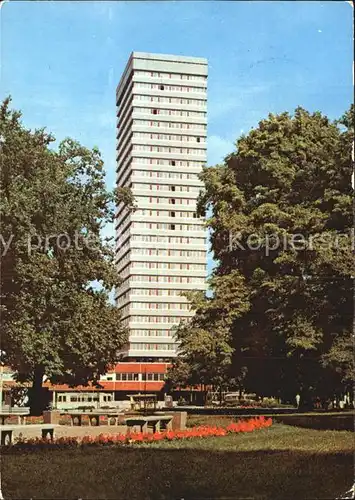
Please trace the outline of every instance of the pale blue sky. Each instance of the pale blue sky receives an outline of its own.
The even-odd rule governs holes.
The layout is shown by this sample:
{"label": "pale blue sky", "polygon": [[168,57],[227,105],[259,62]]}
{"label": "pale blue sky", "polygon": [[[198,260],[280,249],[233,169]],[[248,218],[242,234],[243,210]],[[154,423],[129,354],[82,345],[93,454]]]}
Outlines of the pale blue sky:
{"label": "pale blue sky", "polygon": [[1,8],[1,98],[11,93],[14,107],[22,110],[24,123],[30,127],[46,127],[59,139],[70,136],[89,146],[98,145],[106,164],[108,186],[112,189],[115,178],[115,89],[131,50],[206,57],[209,62],[208,113],[208,163],[215,164],[233,150],[233,144],[240,134],[247,131],[270,112],[292,111],[298,104],[312,111],[320,110],[332,118],[339,117],[349,106],[353,99],[352,72],[352,7],[344,1],[307,2],[283,1],[265,2],[223,1],[109,2],[102,1],[32,2],[10,1]]}

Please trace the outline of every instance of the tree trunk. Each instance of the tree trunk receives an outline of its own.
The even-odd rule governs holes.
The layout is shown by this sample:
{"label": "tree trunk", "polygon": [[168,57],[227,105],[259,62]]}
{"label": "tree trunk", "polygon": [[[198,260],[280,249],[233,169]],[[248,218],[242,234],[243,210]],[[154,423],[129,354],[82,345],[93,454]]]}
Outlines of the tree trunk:
{"label": "tree trunk", "polygon": [[202,384],[203,398],[204,406],[206,406],[207,400],[207,392],[205,384]]}
{"label": "tree trunk", "polygon": [[43,368],[37,367],[34,372],[32,386],[29,392],[30,414],[34,416],[41,416],[45,407],[45,400],[43,387],[42,387],[44,372]]}

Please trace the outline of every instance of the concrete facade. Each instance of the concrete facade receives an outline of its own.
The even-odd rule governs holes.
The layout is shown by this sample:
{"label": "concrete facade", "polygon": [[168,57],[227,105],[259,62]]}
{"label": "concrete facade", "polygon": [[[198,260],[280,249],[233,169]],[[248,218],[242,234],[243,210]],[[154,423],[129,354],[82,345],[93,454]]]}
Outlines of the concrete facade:
{"label": "concrete facade", "polygon": [[206,59],[132,52],[116,91],[117,119],[117,187],[130,187],[135,198],[136,207],[132,212],[121,204],[117,207],[116,220],[116,264],[123,283],[115,292],[116,305],[121,310],[123,321],[130,331],[129,344],[124,352],[126,356],[139,360],[157,359],[168,360],[176,355],[176,344],[172,332],[173,326],[193,314],[186,299],[180,293],[189,290],[204,290],[206,279],[206,233],[203,219],[196,217],[196,202],[202,183],[197,177],[206,163],[207,95],[207,63]]}

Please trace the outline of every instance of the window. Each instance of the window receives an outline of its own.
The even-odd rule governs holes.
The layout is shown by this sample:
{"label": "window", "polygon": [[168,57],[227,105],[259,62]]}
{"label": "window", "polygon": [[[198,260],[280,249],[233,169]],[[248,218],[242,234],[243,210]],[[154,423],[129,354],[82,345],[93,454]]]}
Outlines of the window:
{"label": "window", "polygon": [[171,160],[170,163],[170,165],[175,166],[176,164],[175,160]]}
{"label": "window", "polygon": [[160,85],[160,90],[164,90],[164,85]]}
{"label": "window", "polygon": [[200,137],[197,137],[196,140],[198,142],[200,142]]}
{"label": "window", "polygon": [[173,191],[175,191],[175,186],[170,186],[170,190]]}
{"label": "window", "polygon": [[171,230],[175,230],[175,224],[170,224],[169,230],[170,229]]}
{"label": "window", "polygon": [[173,204],[175,204],[175,199],[170,199],[170,203]]}
{"label": "window", "polygon": [[175,212],[173,211],[171,211],[170,214],[171,217],[175,217]]}
{"label": "window", "polygon": [[158,114],[158,113],[157,109],[152,109],[152,114],[156,114],[154,115]]}

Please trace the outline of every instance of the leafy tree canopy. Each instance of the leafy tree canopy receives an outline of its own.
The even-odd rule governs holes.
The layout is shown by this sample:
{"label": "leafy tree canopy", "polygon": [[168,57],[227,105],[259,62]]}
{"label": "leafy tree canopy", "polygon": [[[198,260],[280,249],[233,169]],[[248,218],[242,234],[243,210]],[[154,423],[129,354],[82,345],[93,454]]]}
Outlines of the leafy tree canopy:
{"label": "leafy tree canopy", "polygon": [[[105,224],[114,220],[114,194],[106,190],[103,163],[98,149],[89,150],[71,139],[65,139],[56,150],[51,146],[55,139],[43,129],[33,131],[25,129],[20,120],[21,114],[10,109],[10,99],[6,99],[0,107],[1,169],[1,317],[2,321],[1,348],[5,362],[15,369],[20,380],[31,380],[33,384],[33,412],[40,411],[40,396],[43,376],[54,382],[60,382],[74,385],[95,382],[118,358],[118,352],[126,340],[127,332],[121,327],[119,311],[108,301],[109,292],[119,281],[113,262],[113,248],[99,236]],[[99,289],[92,286],[93,281],[99,282]]]}
{"label": "leafy tree canopy", "polygon": [[[351,245],[353,221],[353,194],[351,185],[354,106],[339,121],[332,121],[319,112],[311,113],[300,107],[293,113],[271,114],[249,133],[238,138],[234,152],[227,156],[223,164],[204,169],[201,177],[205,186],[198,203],[198,213],[209,214],[207,225],[211,232],[211,242],[217,266],[214,272],[213,300],[206,300],[207,307],[218,312],[210,324],[209,333],[222,322],[227,328],[233,353],[230,365],[237,376],[243,368],[248,370],[245,384],[250,390],[289,397],[302,390],[307,398],[313,391],[332,393],[351,381],[352,361],[348,355],[352,332],[354,260]],[[205,327],[207,316],[197,317],[191,323],[191,328]],[[217,292],[216,280],[222,280],[229,285]],[[244,295],[237,297],[231,291],[239,289]]]}

